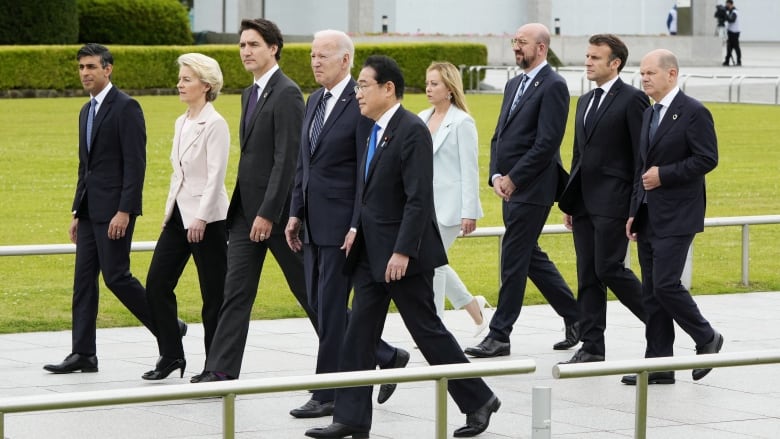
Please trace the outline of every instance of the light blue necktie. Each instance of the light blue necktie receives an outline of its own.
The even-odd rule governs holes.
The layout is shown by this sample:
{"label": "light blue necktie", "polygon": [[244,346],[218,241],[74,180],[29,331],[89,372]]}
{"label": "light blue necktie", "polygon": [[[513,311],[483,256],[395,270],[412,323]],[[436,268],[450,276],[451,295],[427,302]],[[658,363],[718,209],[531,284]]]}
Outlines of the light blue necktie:
{"label": "light blue necktie", "polygon": [[372,132],[369,139],[367,155],[365,167],[365,174],[364,178],[367,179],[369,167],[374,156],[376,148],[377,142],[377,135],[381,127],[376,123],[373,127]]}
{"label": "light blue necktie", "polygon": [[92,135],[92,130],[94,121],[95,113],[97,102],[95,98],[90,99],[90,106],[87,120],[86,133],[86,138],[87,152],[89,153],[91,149]]}

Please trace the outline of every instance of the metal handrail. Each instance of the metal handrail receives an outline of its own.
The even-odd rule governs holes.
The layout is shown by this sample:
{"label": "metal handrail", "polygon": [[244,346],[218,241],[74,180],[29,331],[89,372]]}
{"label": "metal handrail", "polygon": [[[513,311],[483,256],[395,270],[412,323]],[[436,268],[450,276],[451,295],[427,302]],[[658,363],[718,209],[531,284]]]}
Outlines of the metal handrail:
{"label": "metal handrail", "polygon": [[598,362],[562,364],[555,365],[552,370],[553,377],[557,379],[578,378],[626,374],[637,373],[636,395],[635,439],[646,439],[648,380],[649,372],[681,370],[704,368],[729,367],[780,363],[780,349],[771,351],[761,351],[711,354],[692,356],[651,358],[643,359]]}
{"label": "metal handrail", "polygon": [[536,369],[535,360],[526,359],[483,363],[466,363],[395,369],[345,372],[299,376],[275,377],[193,384],[183,384],[137,388],[12,397],[0,399],[0,438],[4,437],[4,414],[14,413],[165,401],[199,398],[218,397],[223,398],[223,439],[235,438],[235,399],[236,395],[363,386],[392,382],[399,383],[421,381],[436,381],[436,439],[447,438],[447,380],[468,378],[533,373]]}
{"label": "metal handrail", "polygon": [[[704,227],[742,226],[742,254],[741,258],[742,280],[742,285],[749,286],[749,225],[772,224],[780,224],[780,215],[762,215],[756,216],[719,217],[705,218]],[[50,255],[65,254],[74,254],[76,248],[74,244],[35,244],[33,245],[20,245],[0,246],[0,256]],[[505,227],[499,226],[492,227],[480,227],[470,234],[462,238],[498,237],[499,242],[498,249],[500,261],[501,253],[501,245],[505,231]],[[131,251],[153,251],[157,241],[139,241],[131,243]],[[556,234],[571,233],[563,225],[545,225],[541,234]],[[500,279],[500,266],[498,270]]]}

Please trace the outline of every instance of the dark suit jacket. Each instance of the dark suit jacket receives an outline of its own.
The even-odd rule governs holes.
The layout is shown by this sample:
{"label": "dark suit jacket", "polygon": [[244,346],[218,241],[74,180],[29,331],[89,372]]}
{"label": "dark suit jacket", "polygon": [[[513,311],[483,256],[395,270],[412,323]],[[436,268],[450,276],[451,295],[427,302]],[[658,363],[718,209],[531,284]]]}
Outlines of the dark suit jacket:
{"label": "dark suit jacket", "polygon": [[[296,163],[300,146],[300,136],[304,105],[302,95],[298,86],[281,71],[277,69],[262,92],[247,130],[242,123],[240,127],[240,145],[241,151],[236,185],[229,208],[227,220],[229,227],[240,201],[247,223],[251,225],[257,215],[276,223],[271,234],[283,234],[288,219],[290,194],[293,182]],[[242,121],[247,107],[247,102],[251,89],[251,85],[242,92]]]}
{"label": "dark suit jacket", "polygon": [[[680,91],[670,105],[657,129],[652,144],[648,137],[652,108],[648,108],[644,113],[640,142],[640,164],[634,186],[629,216],[636,217],[633,225],[636,230],[644,219],[650,221],[656,236],[663,237],[694,234],[702,231],[706,204],[705,183],[705,174],[716,167],[718,160],[717,141],[711,112],[699,102]],[[651,166],[658,166],[661,186],[648,192],[643,189],[641,175]],[[646,218],[636,216],[646,194]]]}
{"label": "dark suit jacket", "polygon": [[357,172],[358,162],[363,156],[366,145],[366,139],[373,124],[371,120],[361,115],[354,92],[355,81],[351,79],[340,96],[330,98],[338,100],[322,128],[314,154],[312,156],[309,132],[316,108],[324,93],[324,89],[317,90],[309,97],[301,133],[301,143],[291,205],[290,216],[304,220],[304,242],[318,245],[339,246],[343,244],[344,238],[350,226],[356,226],[355,196],[358,176]]}
{"label": "dark suit jacket", "polygon": [[[374,281],[383,283],[387,263],[393,253],[399,253],[410,257],[406,275],[411,276],[448,263],[435,217],[433,195],[433,162],[432,139],[427,127],[417,115],[408,111],[401,106],[390,120],[380,139],[365,182],[360,177],[358,186],[358,231],[353,249],[350,253],[347,262],[347,269],[352,268],[362,253],[367,258]],[[366,158],[364,153],[359,172],[359,176],[365,175]]]}
{"label": "dark suit jacket", "polygon": [[596,113],[587,116],[596,118],[591,132],[586,134],[583,119],[594,92],[592,91],[580,97],[576,110],[573,155],[569,182],[558,203],[560,210],[572,215],[585,214],[627,219],[635,173],[639,157],[639,140],[642,121],[642,113],[649,105],[649,101],[645,93],[624,83],[619,77],[604,98]]}
{"label": "dark suit jacket", "polygon": [[89,218],[95,222],[108,222],[119,210],[134,215],[140,215],[142,211],[142,193],[145,174],[146,152],[146,136],[144,116],[139,103],[113,85],[101,105],[93,123],[91,148],[88,154],[86,143],[86,124],[90,105],[88,101],[82,108],[79,117],[79,156],[78,179],[72,210],[77,217],[85,212],[80,212],[86,197]]}
{"label": "dark suit jacket", "polygon": [[548,65],[541,69],[532,82],[528,84],[517,107],[510,115],[510,109],[521,80],[520,75],[507,82],[498,123],[491,141],[491,158],[488,182],[492,187],[492,176],[496,174],[508,175],[517,188],[509,201],[551,206],[566,184],[568,176],[562,165],[559,150],[564,133],[569,106],[569,91],[564,79]]}

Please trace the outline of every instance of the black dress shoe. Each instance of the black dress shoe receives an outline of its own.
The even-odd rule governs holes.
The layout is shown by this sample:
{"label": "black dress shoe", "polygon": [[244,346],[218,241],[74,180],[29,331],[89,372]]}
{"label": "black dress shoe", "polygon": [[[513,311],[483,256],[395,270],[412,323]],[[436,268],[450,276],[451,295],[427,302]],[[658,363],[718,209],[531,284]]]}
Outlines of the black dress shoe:
{"label": "black dress shoe", "polygon": [[190,378],[190,383],[196,383],[200,382],[200,381],[205,374],[207,374],[207,371],[203,371],[195,375]]}
{"label": "black dress shoe", "polygon": [[503,356],[508,356],[510,353],[510,342],[502,342],[490,337],[485,337],[477,346],[467,348],[463,351],[469,355],[479,358],[485,358]]}
{"label": "black dress shoe", "polygon": [[187,333],[188,327],[187,323],[180,319],[176,319],[178,320],[178,325],[180,333],[180,337],[184,337]]}
{"label": "black dress shoe", "polygon": [[553,350],[566,350],[571,348],[575,346],[579,343],[581,334],[580,331],[580,326],[579,322],[575,322],[574,324],[570,325],[566,325],[565,332],[565,340],[559,342],[553,345]]}
{"label": "black dress shoe", "polygon": [[85,355],[77,353],[71,353],[60,364],[48,364],[43,367],[46,370],[53,373],[62,374],[80,371],[84,373],[91,372],[98,372],[98,361],[96,355]]}
{"label": "black dress shoe", "polygon": [[219,372],[206,372],[204,371],[201,375],[198,383],[209,382],[216,382],[223,381],[234,380],[235,378],[223,373]]}
{"label": "black dress shoe", "polygon": [[309,400],[309,401],[299,408],[294,409],[289,412],[294,418],[314,418],[332,415],[334,407],[334,401],[322,402],[312,399]]}
{"label": "black dress shoe", "polygon": [[601,355],[592,354],[588,352],[583,349],[578,349],[575,353],[571,359],[567,361],[562,361],[557,364],[571,364],[593,362],[600,362],[605,360],[605,357]]}
{"label": "black dress shoe", "polygon": [[[669,371],[667,372],[650,372],[648,375],[648,384],[675,384],[675,378],[674,371]],[[637,381],[637,375],[624,375],[621,380],[622,383],[628,385],[636,385]]]}
{"label": "black dress shoe", "polygon": [[[392,365],[381,367],[382,369],[393,368],[404,368],[408,363],[411,355],[406,351],[396,347],[396,355]],[[396,389],[397,384],[382,384],[380,387],[377,398],[377,403],[382,404],[390,398]]]}
{"label": "black dress shoe", "polygon": [[454,437],[473,437],[485,431],[489,425],[491,415],[499,409],[501,405],[501,401],[494,394],[481,408],[474,412],[467,414],[467,418],[466,425],[457,429],[453,433]]}
{"label": "black dress shoe", "polygon": [[180,370],[180,378],[183,378],[184,371],[186,366],[186,361],[184,358],[172,359],[160,356],[156,364],[155,369],[147,372],[142,375],[142,379],[147,380],[161,380],[166,378],[174,371],[178,369]]}
{"label": "black dress shoe", "polygon": [[[696,351],[697,355],[704,354],[712,354],[717,353],[721,350],[724,340],[723,336],[715,330],[713,338],[710,342],[702,346],[697,346]],[[692,369],[692,378],[697,381],[705,377],[711,370],[711,368],[706,368],[702,369]]]}
{"label": "black dress shoe", "polygon": [[310,429],[305,432],[306,436],[314,438],[344,438],[350,436],[354,439],[365,439],[369,438],[369,434],[368,430],[358,428],[335,422],[326,427],[318,427]]}

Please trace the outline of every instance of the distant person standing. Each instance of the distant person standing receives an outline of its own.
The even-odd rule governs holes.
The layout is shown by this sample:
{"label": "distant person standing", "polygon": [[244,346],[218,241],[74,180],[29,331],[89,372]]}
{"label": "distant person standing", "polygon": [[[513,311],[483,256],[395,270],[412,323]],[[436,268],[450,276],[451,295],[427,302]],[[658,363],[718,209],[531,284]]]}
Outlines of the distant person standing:
{"label": "distant person standing", "polygon": [[[729,66],[732,62],[737,66],[741,66],[741,50],[739,44],[740,28],[740,24],[737,10],[734,6],[733,0],[727,0],[725,4],[726,12],[727,47],[725,59],[723,63],[724,66]],[[733,50],[736,54],[736,60],[732,55]]]}
{"label": "distant person standing", "polygon": [[145,174],[146,152],[146,133],[143,113],[139,103],[112,85],[110,78],[113,71],[113,56],[107,48],[98,44],[87,44],[80,48],[77,55],[80,80],[91,99],[82,107],[79,117],[79,155],[78,180],[72,210],[73,217],[69,230],[69,238],[76,246],[75,272],[72,307],[72,351],[62,363],[45,365],[44,369],[52,373],[98,372],[98,363],[96,352],[96,322],[98,310],[98,275],[102,273],[105,284],[130,311],[150,330],[153,326],[146,300],[145,288],[130,272],[130,248],[136,217],[142,213],[142,192]]}
{"label": "distant person standing", "polygon": [[670,35],[677,35],[677,5],[675,4],[671,9],[668,14],[666,23],[668,31]]}

